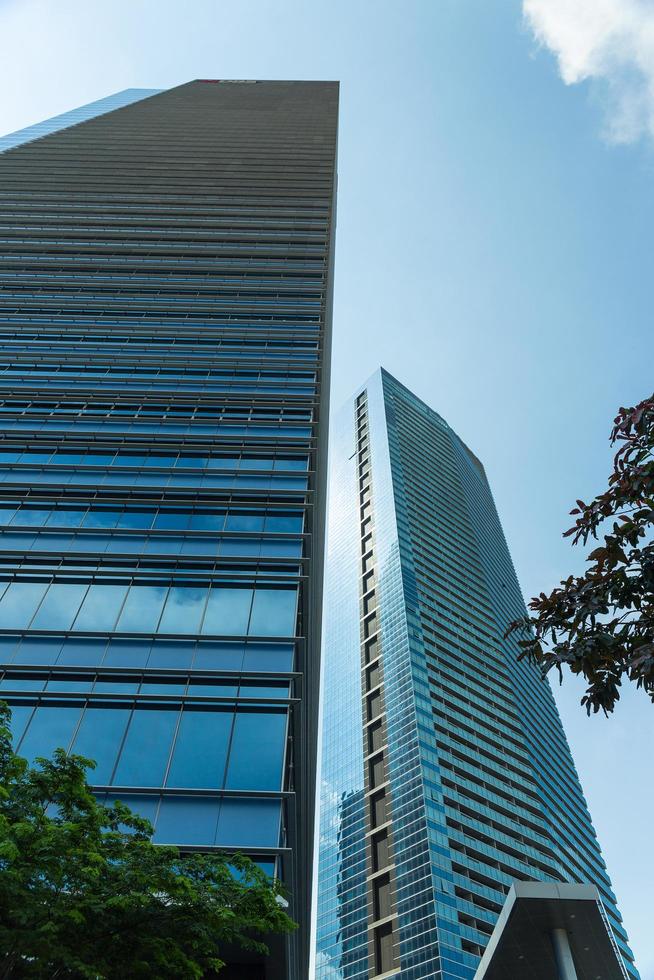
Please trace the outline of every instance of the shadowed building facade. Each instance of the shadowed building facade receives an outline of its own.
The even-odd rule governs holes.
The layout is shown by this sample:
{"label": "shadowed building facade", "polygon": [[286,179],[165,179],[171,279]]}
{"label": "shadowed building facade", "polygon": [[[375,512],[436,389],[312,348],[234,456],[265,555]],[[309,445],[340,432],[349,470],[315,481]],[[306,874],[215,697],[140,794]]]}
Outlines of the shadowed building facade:
{"label": "shadowed building facade", "polygon": [[503,638],[508,624],[526,611],[482,464],[434,411],[383,370],[374,375],[339,414],[333,434],[323,699],[322,778],[316,980],[367,980],[375,977],[473,979],[513,881],[580,882],[597,886],[621,974],[636,980],[637,972],[549,684],[526,662],[517,663],[517,641]]}
{"label": "shadowed building facade", "polygon": [[279,944],[267,966],[240,964],[236,975],[306,980],[316,751],[338,86],[334,83],[196,81],[162,93],[130,90],[0,141],[0,220],[3,257],[0,309],[0,694],[11,704],[17,751],[30,758],[64,748],[98,760],[91,778],[101,799],[120,798],[152,821],[155,841],[188,847],[240,849],[286,881],[298,932]]}

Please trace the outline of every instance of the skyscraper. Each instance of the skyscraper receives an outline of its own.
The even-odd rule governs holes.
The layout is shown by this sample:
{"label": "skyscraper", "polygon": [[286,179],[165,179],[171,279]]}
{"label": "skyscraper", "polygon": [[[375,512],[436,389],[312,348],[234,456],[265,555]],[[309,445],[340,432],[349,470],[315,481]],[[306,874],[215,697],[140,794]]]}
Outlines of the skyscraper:
{"label": "skyscraper", "polygon": [[161,93],[131,90],[10,137],[0,147],[2,265],[0,403],[0,594],[1,696],[11,703],[18,751],[31,758],[60,746],[98,760],[92,779],[102,799],[120,798],[153,821],[156,841],[187,847],[241,849],[286,881],[299,931],[246,976],[306,979],[316,751],[338,85],[324,82],[195,81]]}
{"label": "skyscraper", "polygon": [[472,980],[512,882],[534,879],[596,884],[626,978],[638,978],[611,886],[549,685],[529,663],[516,661],[516,641],[503,638],[508,623],[524,614],[524,604],[482,464],[441,417],[387,373],[381,370],[362,387],[339,415],[333,439],[324,665],[322,790],[316,980],[360,980],[382,976]]}

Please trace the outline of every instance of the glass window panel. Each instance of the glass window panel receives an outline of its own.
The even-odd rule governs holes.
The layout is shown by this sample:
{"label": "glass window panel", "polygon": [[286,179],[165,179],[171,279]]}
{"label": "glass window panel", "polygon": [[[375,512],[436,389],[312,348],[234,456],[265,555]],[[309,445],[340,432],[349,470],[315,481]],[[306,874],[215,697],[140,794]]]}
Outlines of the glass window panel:
{"label": "glass window panel", "polygon": [[228,588],[212,588],[209,592],[209,596],[202,628],[203,634],[245,635],[247,631],[252,595],[252,589]]}
{"label": "glass window panel", "polygon": [[122,528],[147,529],[151,527],[154,515],[154,512],[127,511],[118,516],[117,527]]}
{"label": "glass window panel", "polygon": [[293,670],[293,649],[292,645],[248,644],[245,649],[245,659],[243,667],[245,671],[285,672]]}
{"label": "glass window panel", "polygon": [[152,632],[156,630],[167,593],[167,586],[140,586],[132,585],[125,601],[118,625],[119,631]]}
{"label": "glass window panel", "polygon": [[90,783],[97,785],[106,785],[110,783],[116,760],[129,719],[131,708],[110,708],[90,706],[86,709],[71,749],[74,753],[93,760],[97,763],[95,770],[89,770],[88,777]]}
{"label": "glass window panel", "polygon": [[130,786],[162,786],[173,737],[180,710],[176,707],[172,709],[150,709],[141,708],[133,713],[114,779],[114,783]]}
{"label": "glass window panel", "polygon": [[264,515],[228,514],[226,519],[225,530],[232,531],[262,531],[264,523]]}
{"label": "glass window panel", "polygon": [[257,588],[255,592],[249,634],[257,636],[294,636],[296,631],[296,616],[297,594],[296,589],[263,589]]}
{"label": "glass window panel", "polygon": [[223,529],[225,518],[225,513],[210,514],[194,513],[191,516],[190,527],[192,530],[213,531],[219,531]]}
{"label": "glass window panel", "polygon": [[169,591],[165,607],[159,627],[159,632],[168,633],[198,633],[207,597],[208,587],[198,587],[172,586]]}
{"label": "glass window panel", "polygon": [[66,638],[56,663],[64,665],[91,666],[99,666],[102,662],[107,641],[103,639],[77,638]]}
{"label": "glass window panel", "polygon": [[210,669],[239,671],[243,665],[244,648],[243,644],[229,643],[212,644],[208,643],[198,643],[194,664],[194,669]]}
{"label": "glass window panel", "polygon": [[21,507],[21,509],[16,511],[16,515],[12,523],[28,527],[42,527],[45,523],[50,515],[50,510],[36,510],[31,507]]}
{"label": "glass window panel", "polygon": [[83,523],[84,528],[114,528],[116,525],[122,513],[117,511],[91,510],[86,513]]}
{"label": "glass window panel", "polygon": [[216,845],[228,847],[236,847],[245,850],[260,847],[275,847],[279,846],[280,804],[279,800],[250,800],[225,798],[222,804],[216,838]]}
{"label": "glass window panel", "polygon": [[224,557],[230,556],[259,557],[261,550],[261,539],[229,539],[223,538],[220,544],[220,554]]}
{"label": "glass window panel", "polygon": [[33,617],[36,610],[48,587],[48,582],[12,582],[0,600],[0,628],[24,628],[28,626]]}
{"label": "glass window panel", "polygon": [[269,557],[292,557],[297,558],[301,557],[302,551],[302,544],[300,540],[278,539],[264,539],[262,546],[262,554]]}
{"label": "glass window panel", "polygon": [[250,712],[240,711],[236,716],[230,753],[226,789],[279,790],[281,786],[286,724],[286,714],[281,712],[269,713],[254,711]]}
{"label": "glass window panel", "polygon": [[274,533],[302,533],[303,519],[301,515],[268,515],[266,519],[266,531]]}
{"label": "glass window panel", "polygon": [[111,793],[106,795],[102,802],[108,807],[112,806],[114,802],[119,800],[129,807],[134,813],[148,820],[154,828],[160,799],[159,795],[133,794],[115,794]]}
{"label": "glass window panel", "polygon": [[[0,662],[6,663],[11,662],[15,653],[17,645],[19,641],[19,637],[13,636],[0,636]],[[0,587],[0,594],[2,593],[5,582]]]}
{"label": "glass window panel", "polygon": [[121,640],[117,638],[110,641],[104,660],[104,666],[119,667],[142,667],[146,665],[151,645],[151,641],[129,640]]}
{"label": "glass window panel", "polygon": [[71,510],[57,509],[52,511],[46,523],[47,526],[76,527],[80,525],[85,512],[81,510]]}
{"label": "glass window panel", "polygon": [[187,685],[185,680],[179,681],[172,681],[166,680],[164,681],[144,681],[140,687],[140,693],[148,695],[179,696],[185,694]]}
{"label": "glass window panel", "polygon": [[46,629],[70,629],[88,587],[87,583],[62,583],[56,582],[51,585],[42,602],[31,624],[33,628]]}
{"label": "glass window panel", "polygon": [[16,512],[15,508],[0,508],[0,524],[9,524]]}
{"label": "glass window panel", "polygon": [[222,788],[225,776],[225,767],[230,735],[234,716],[232,712],[187,709],[183,711],[177,736],[171,765],[166,785],[181,788]]}
{"label": "glass window panel", "polygon": [[173,796],[175,797],[163,797],[157,822],[156,830],[153,840],[160,844],[193,845],[197,844],[211,846],[215,842],[216,828],[220,806],[220,799],[194,798]]}
{"label": "glass window panel", "polygon": [[12,733],[14,749],[18,746],[34,710],[34,705],[10,705],[11,713],[11,717],[10,728]]}
{"label": "glass window panel", "polygon": [[228,698],[236,698],[238,691],[238,681],[228,682],[220,680],[216,681],[211,680],[195,681],[191,680],[189,684],[188,694],[195,697]]}
{"label": "glass window panel", "polygon": [[81,706],[52,705],[37,707],[19,747],[19,753],[31,762],[38,756],[49,758],[57,747],[67,750],[82,712]]}
{"label": "glass window panel", "polygon": [[94,693],[111,693],[136,694],[141,683],[137,681],[128,681],[124,678],[113,678],[97,680],[94,685]]}
{"label": "glass window panel", "polygon": [[181,547],[181,554],[188,555],[215,555],[218,550],[218,546],[219,542],[215,537],[192,540],[194,539],[188,539],[183,541]]}
{"label": "glass window panel", "polygon": [[188,528],[191,514],[187,513],[168,511],[159,511],[155,518],[153,527],[156,529],[184,529]]}
{"label": "glass window panel", "polygon": [[192,662],[196,643],[185,641],[167,641],[163,639],[153,642],[148,663],[148,667],[175,669],[190,667]]}
{"label": "glass window panel", "polygon": [[92,687],[92,680],[82,680],[73,678],[63,677],[65,678],[51,679],[47,683],[46,687],[49,692],[82,693],[90,692]]}
{"label": "glass window panel", "polygon": [[6,674],[0,682],[0,689],[3,691],[43,691],[46,682],[43,677],[38,678],[21,676],[14,673]]}
{"label": "glass window panel", "polygon": [[306,471],[308,468],[308,457],[297,457],[293,458],[275,458],[274,467],[277,470],[291,470]]}
{"label": "glass window panel", "polygon": [[95,631],[112,630],[115,624],[128,589],[126,585],[92,583],[89,588],[73,626],[74,630]]}

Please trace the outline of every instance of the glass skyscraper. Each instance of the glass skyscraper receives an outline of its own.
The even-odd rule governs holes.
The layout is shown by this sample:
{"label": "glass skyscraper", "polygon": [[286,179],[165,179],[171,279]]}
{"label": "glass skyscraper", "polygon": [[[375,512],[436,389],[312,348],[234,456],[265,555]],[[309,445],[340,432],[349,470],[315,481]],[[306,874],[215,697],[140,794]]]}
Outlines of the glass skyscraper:
{"label": "glass skyscraper", "polygon": [[101,799],[120,798],[153,822],[156,842],[243,850],[286,882],[299,931],[279,944],[267,965],[239,965],[236,976],[306,979],[316,756],[338,85],[325,82],[196,81],[161,93],[133,89],[14,135],[0,144],[2,287],[0,310],[0,696],[11,704],[17,751],[31,759],[60,747],[98,760],[91,778]]}
{"label": "glass skyscraper", "polygon": [[332,442],[323,705],[322,774],[316,980],[365,980],[381,976],[472,980],[512,882],[532,879],[591,883],[597,885],[625,978],[636,980],[638,974],[550,688],[536,668],[517,660],[517,641],[503,638],[508,624],[526,611],[482,464],[441,417],[387,373],[380,370],[340,412]]}

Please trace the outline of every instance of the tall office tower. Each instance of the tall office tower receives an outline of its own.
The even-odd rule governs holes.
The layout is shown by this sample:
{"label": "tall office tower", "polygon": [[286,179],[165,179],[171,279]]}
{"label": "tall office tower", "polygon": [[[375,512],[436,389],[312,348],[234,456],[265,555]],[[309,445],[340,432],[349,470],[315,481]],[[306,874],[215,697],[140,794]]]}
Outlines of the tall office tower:
{"label": "tall office tower", "polygon": [[0,158],[2,281],[0,335],[1,695],[12,704],[18,752],[31,758],[60,746],[98,760],[92,779],[102,798],[119,797],[151,819],[156,841],[200,848],[241,849],[286,881],[300,928],[293,939],[280,941],[267,966],[237,967],[236,976],[306,979],[318,701],[320,612],[338,84],[332,82],[195,82],[161,93],[127,92],[13,137]]}
{"label": "tall office tower", "polygon": [[513,880],[545,879],[595,883],[627,978],[638,976],[549,685],[526,662],[516,662],[516,642],[503,639],[507,624],[525,613],[522,597],[482,465],[438,414],[382,370],[344,407],[333,435],[323,703],[324,712],[317,957],[317,980],[360,980],[385,976],[471,980]]}

